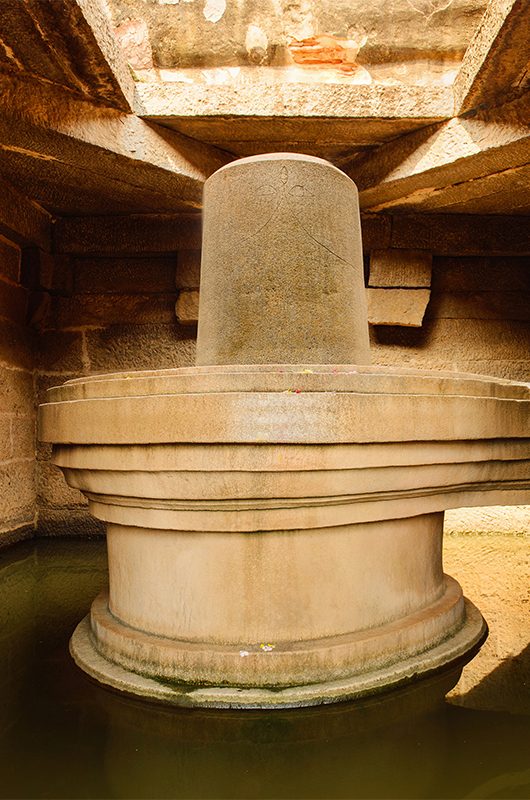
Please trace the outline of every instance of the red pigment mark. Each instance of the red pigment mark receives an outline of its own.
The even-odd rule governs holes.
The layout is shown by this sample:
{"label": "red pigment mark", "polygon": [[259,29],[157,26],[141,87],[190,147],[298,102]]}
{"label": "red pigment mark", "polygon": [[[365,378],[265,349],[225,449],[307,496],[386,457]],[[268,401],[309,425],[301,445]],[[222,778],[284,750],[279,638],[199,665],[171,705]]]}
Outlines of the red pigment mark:
{"label": "red pigment mark", "polygon": [[356,59],[359,51],[365,43],[365,39],[360,42],[349,39],[341,39],[327,34],[323,34],[301,40],[293,39],[287,47],[295,63],[305,65],[335,66],[344,72],[353,72],[357,69]]}

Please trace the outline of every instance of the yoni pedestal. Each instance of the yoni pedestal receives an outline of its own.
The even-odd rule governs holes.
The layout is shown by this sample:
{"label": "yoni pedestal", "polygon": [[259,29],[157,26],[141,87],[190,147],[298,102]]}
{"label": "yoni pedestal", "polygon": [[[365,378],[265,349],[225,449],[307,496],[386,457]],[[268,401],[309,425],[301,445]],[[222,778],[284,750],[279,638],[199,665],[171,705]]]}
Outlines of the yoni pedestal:
{"label": "yoni pedestal", "polygon": [[353,182],[326,161],[286,154],[245,159],[218,170],[206,184],[197,368],[98,376],[75,380],[50,391],[49,402],[41,407],[41,438],[54,443],[54,458],[69,482],[87,496],[91,512],[108,524],[109,596],[100,596],[72,638],[72,652],[79,666],[103,683],[127,692],[175,704],[221,707],[280,707],[326,703],[384,690],[437,670],[454,668],[472,656],[487,634],[481,614],[462,596],[461,587],[441,570],[443,509],[460,505],[522,503],[528,483],[528,386],[482,377],[370,367],[357,197]]}

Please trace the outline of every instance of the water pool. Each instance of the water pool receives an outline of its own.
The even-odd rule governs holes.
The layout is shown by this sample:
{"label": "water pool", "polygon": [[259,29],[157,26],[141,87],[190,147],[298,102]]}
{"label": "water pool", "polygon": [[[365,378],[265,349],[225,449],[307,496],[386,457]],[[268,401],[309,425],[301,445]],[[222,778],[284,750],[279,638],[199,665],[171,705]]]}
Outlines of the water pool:
{"label": "water pool", "polygon": [[442,699],[447,676],[365,702],[293,711],[231,712],[170,709],[119,696],[97,686],[75,667],[68,653],[68,638],[106,581],[105,543],[101,540],[36,540],[0,551],[0,797],[9,798],[299,798],[530,798],[530,716],[453,705]]}

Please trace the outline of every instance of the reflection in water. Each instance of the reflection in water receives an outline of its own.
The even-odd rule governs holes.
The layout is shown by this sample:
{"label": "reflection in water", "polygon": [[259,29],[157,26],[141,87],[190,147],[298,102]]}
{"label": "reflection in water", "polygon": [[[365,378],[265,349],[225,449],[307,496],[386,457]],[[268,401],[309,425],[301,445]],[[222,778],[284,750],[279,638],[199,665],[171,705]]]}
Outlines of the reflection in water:
{"label": "reflection in water", "polygon": [[236,712],[171,709],[127,698],[93,685],[75,666],[68,655],[68,638],[107,578],[104,542],[49,540],[21,545],[0,553],[0,737],[0,797],[145,798],[455,798],[467,797],[522,798],[530,796],[529,717],[451,707],[442,698],[455,677],[444,675],[408,689],[356,704],[339,704],[318,709]]}

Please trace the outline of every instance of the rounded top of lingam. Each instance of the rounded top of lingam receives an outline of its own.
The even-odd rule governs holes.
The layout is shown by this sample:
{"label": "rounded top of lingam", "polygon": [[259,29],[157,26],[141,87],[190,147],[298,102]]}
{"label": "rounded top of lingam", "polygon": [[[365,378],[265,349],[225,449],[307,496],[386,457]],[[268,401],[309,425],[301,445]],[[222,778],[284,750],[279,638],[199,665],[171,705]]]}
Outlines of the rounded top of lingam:
{"label": "rounded top of lingam", "polygon": [[275,153],[241,159],[223,167],[206,180],[204,196],[203,243],[197,360],[197,365],[288,363],[336,364],[341,363],[369,364],[368,328],[364,285],[358,195],[355,185],[344,173],[323,159],[296,153]]}
{"label": "rounded top of lingam", "polygon": [[212,176],[227,170],[234,168],[238,168],[242,165],[264,162],[270,163],[276,161],[288,162],[291,161],[302,161],[308,163],[314,163],[323,165],[337,173],[344,179],[354,183],[344,172],[327,160],[317,156],[313,156],[294,152],[274,152],[249,156],[234,160],[219,168]]}

